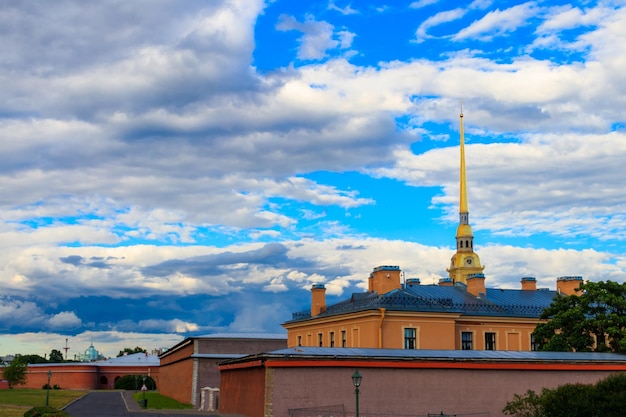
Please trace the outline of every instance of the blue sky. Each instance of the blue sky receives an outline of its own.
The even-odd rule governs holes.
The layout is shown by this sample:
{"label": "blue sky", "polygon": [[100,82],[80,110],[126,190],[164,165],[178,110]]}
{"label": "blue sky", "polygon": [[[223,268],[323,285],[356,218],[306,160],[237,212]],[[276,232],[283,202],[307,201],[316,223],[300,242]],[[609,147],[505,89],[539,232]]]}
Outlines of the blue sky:
{"label": "blue sky", "polygon": [[431,284],[445,275],[453,251],[458,212],[458,127],[461,101],[465,120],[470,218],[489,287],[518,288],[521,276],[535,276],[542,287],[554,288],[556,276],[581,275],[586,279],[625,281],[626,177],[622,171],[626,153],[626,4],[622,1],[543,2],[539,1],[264,1],[257,0],[64,2],[21,2],[0,4],[0,80],[0,155],[0,354],[51,352],[69,341],[71,358],[93,344],[107,356],[137,344],[148,349],[171,346],[186,336],[219,332],[278,332],[291,313],[309,308],[311,284],[325,283],[330,303],[365,289],[370,270],[379,265],[399,265],[407,275]]}

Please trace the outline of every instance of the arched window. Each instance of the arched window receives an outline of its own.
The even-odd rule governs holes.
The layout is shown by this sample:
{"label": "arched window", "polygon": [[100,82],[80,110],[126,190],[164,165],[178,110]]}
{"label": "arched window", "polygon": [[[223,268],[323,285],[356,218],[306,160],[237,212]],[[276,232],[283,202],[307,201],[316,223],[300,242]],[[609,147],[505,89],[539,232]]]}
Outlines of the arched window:
{"label": "arched window", "polygon": [[460,243],[460,247],[463,248],[463,242],[461,239]]}
{"label": "arched window", "polygon": [[100,379],[100,383],[101,385],[105,385],[108,384],[108,380],[106,376],[101,376]]}

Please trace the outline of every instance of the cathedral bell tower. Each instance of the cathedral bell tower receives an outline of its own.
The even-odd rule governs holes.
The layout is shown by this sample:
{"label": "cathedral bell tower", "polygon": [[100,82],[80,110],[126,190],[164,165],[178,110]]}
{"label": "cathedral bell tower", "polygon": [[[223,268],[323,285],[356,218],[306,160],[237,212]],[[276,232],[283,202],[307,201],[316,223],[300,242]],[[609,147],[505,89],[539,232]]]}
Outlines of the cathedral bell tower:
{"label": "cathedral bell tower", "polygon": [[464,138],[463,115],[461,110],[460,119],[460,196],[459,223],[456,234],[456,252],[451,259],[450,269],[446,269],[454,283],[459,282],[468,285],[468,277],[473,278],[480,278],[484,279],[482,272],[485,266],[481,266],[479,255],[474,252],[473,239],[473,233],[469,221],[469,214],[467,192],[464,144]]}

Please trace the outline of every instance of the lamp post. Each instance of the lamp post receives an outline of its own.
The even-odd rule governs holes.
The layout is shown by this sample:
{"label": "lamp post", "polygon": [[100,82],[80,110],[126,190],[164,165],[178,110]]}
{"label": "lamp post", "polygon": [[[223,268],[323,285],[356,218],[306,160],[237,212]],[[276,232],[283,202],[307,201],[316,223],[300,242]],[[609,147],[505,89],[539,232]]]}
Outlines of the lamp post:
{"label": "lamp post", "polygon": [[352,376],[352,378],[353,384],[355,388],[356,404],[356,412],[355,417],[359,417],[359,388],[361,384],[362,378],[357,368]]}
{"label": "lamp post", "polygon": [[50,369],[47,374],[47,385],[46,400],[45,405],[48,406],[49,404],[49,397],[50,385],[50,381],[52,373]]}

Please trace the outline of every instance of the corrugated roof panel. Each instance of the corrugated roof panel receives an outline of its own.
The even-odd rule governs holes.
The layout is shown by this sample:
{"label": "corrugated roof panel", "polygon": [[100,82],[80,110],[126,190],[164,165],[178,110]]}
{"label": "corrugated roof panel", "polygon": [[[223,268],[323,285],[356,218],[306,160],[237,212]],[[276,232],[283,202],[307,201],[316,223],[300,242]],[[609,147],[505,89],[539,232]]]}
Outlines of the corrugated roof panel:
{"label": "corrugated roof panel", "polygon": [[267,354],[292,357],[315,357],[324,358],[329,357],[351,359],[364,357],[372,359],[384,358],[411,359],[474,360],[504,360],[527,361],[574,361],[587,362],[591,361],[604,362],[626,362],[626,356],[614,353],[582,352],[504,351],[466,350],[416,350],[394,349],[348,348],[301,347],[276,350]]}

